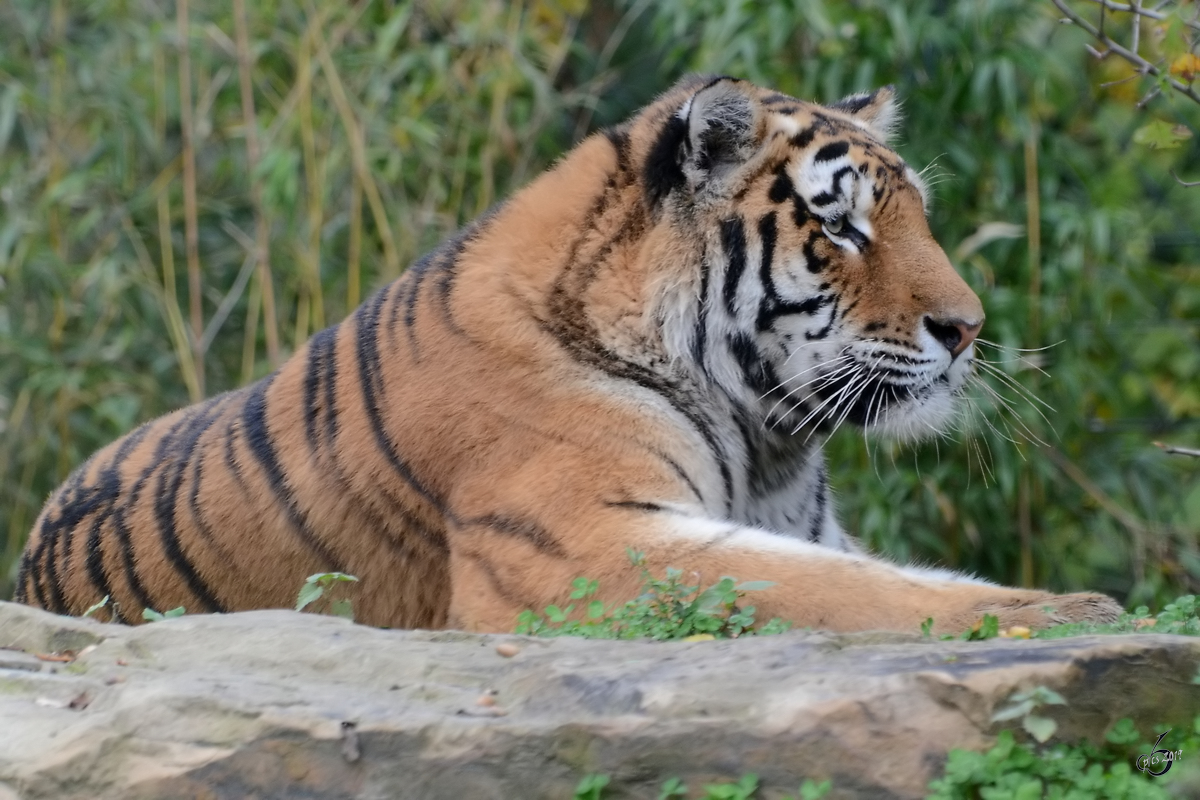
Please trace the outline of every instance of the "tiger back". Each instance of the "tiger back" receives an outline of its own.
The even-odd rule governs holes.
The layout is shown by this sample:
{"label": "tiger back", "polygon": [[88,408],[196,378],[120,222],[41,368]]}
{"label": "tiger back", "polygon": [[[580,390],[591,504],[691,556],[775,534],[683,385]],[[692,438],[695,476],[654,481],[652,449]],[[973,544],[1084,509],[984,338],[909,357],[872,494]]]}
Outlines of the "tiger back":
{"label": "tiger back", "polygon": [[561,601],[575,576],[597,579],[605,600],[632,597],[641,582],[625,553],[637,549],[653,572],[676,566],[703,581],[729,575],[775,582],[755,598],[760,614],[836,630],[913,629],[931,615],[942,630],[960,630],[988,611],[1004,625],[1114,619],[1120,607],[1100,594],[1064,595],[1001,587],[944,571],[901,567],[866,554],[837,524],[822,444],[841,423],[909,438],[945,428],[967,377],[984,310],[929,233],[921,178],[885,143],[896,114],[890,88],[822,107],[729,78],[689,77],[620,126],[592,135],[526,188],[440,246],[339,324],[317,334],[277,371],[258,382],[149,422],[91,457],[52,495],[33,528],[18,574],[17,600],[74,615],[108,595],[114,619],[134,624],[146,608],[214,612],[291,606],[306,575],[340,570],[360,577],[354,608],[360,622],[386,626],[511,631],[519,611]]}

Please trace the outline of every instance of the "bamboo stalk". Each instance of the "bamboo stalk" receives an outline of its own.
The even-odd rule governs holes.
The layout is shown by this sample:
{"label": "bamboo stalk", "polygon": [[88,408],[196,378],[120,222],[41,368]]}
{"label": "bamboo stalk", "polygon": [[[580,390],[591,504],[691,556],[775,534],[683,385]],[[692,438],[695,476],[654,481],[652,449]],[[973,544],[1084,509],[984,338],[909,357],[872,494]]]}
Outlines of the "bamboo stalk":
{"label": "bamboo stalk", "polygon": [[[54,0],[51,13],[51,22],[53,38],[57,45],[52,61],[53,65],[50,94],[50,115],[49,124],[51,148],[49,169],[46,180],[46,189],[51,190],[60,183],[65,172],[63,148],[65,137],[63,122],[65,118],[63,104],[63,84],[66,78],[66,44],[65,37],[66,15],[63,0]],[[48,209],[48,227],[52,248],[64,267],[68,259],[68,247],[67,238],[63,230],[60,214],[60,202],[51,202]]]}
{"label": "bamboo stalk", "polygon": [[262,303],[262,280],[263,274],[261,270],[255,272],[255,277],[251,283],[246,324],[244,330],[241,375],[241,385],[250,384],[254,377],[255,355],[257,339],[258,314]]}
{"label": "bamboo stalk", "polygon": [[383,245],[386,276],[389,280],[398,276],[401,269],[398,251],[378,187],[370,173],[366,155],[365,138],[347,96],[339,74],[319,31],[317,31],[318,57],[327,80],[349,142],[354,170],[363,188]]}
{"label": "bamboo stalk", "polygon": [[362,215],[362,188],[356,172],[352,178],[347,264],[346,314],[350,313],[361,301],[361,256],[363,220]]}
{"label": "bamboo stalk", "polygon": [[[26,510],[26,503],[15,503],[13,506],[4,557],[4,564],[12,564],[19,555],[21,543],[25,540],[24,518]],[[32,391],[26,384],[19,392],[8,418],[5,428],[5,433],[16,433],[24,424],[26,415],[30,408],[32,399]],[[0,449],[0,475],[8,475],[14,436],[10,438],[6,436]],[[35,463],[36,459],[28,459],[26,467],[27,471]]]}
{"label": "bamboo stalk", "polygon": [[[261,299],[268,360],[273,369],[281,363],[278,328],[272,278],[269,260],[269,227],[262,197],[262,188],[257,172],[260,155],[252,79],[252,65],[244,0],[233,0],[236,43],[247,157],[247,169],[251,186],[251,197],[255,212],[255,232],[256,256],[259,271],[256,285]],[[244,350],[243,357],[243,379],[247,374]],[[245,341],[253,344],[255,338],[248,334]],[[249,315],[257,326],[257,312]]]}
{"label": "bamboo stalk", "polygon": [[[323,164],[317,159],[312,102],[312,73],[310,69],[313,32],[320,23],[320,17],[314,16],[309,28],[302,39],[299,52],[298,79],[301,83],[299,115],[303,157],[307,189],[307,212],[309,232],[304,261],[307,267],[307,311],[311,312],[313,331],[325,328],[323,298],[320,277],[320,260],[321,230],[324,216],[323,205]],[[297,345],[306,334],[297,324]]]}
{"label": "bamboo stalk", "polygon": [[189,292],[189,312],[191,331],[192,363],[199,395],[203,397],[205,391],[204,354],[201,349],[203,336],[202,281],[198,250],[198,222],[194,132],[191,85],[190,34],[188,0],[176,0],[177,30],[179,41],[179,66],[180,119],[183,163],[183,193],[185,228],[185,247]]}
{"label": "bamboo stalk", "polygon": [[1038,124],[1031,120],[1031,129],[1024,142],[1025,182],[1027,213],[1027,232],[1029,247],[1029,311],[1030,315],[1029,326],[1031,338],[1029,346],[1038,346],[1040,330],[1040,305],[1042,277],[1041,273],[1040,186],[1038,168]]}
{"label": "bamboo stalk", "polygon": [[170,201],[165,187],[157,196],[157,205],[162,269],[160,302],[170,338],[178,359],[184,383],[193,402],[199,401],[204,395],[198,382],[191,349],[188,342],[186,329],[178,300],[170,218]]}

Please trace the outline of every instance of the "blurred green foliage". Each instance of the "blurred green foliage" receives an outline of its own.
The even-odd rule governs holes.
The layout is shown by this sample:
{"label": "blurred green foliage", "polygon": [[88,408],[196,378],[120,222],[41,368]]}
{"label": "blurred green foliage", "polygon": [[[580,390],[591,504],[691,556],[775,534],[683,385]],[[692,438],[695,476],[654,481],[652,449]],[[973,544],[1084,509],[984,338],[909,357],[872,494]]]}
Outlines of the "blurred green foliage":
{"label": "blurred green foliage", "polygon": [[[0,596],[8,596],[19,549],[46,494],[88,454],[147,418],[262,375],[317,328],[336,321],[438,240],[540,171],[588,131],[622,119],[688,70],[734,74],[820,102],[892,82],[907,105],[898,151],[936,184],[930,225],[987,307],[984,354],[1001,374],[984,376],[1011,409],[980,387],[967,431],[928,445],[905,448],[840,432],[831,453],[843,522],[874,547],[900,558],[949,563],[1007,583],[1106,590],[1136,605],[1200,590],[1200,461],[1161,453],[1154,439],[1195,446],[1200,435],[1200,195],[1171,179],[1200,174],[1197,137],[1159,151],[1133,142],[1137,129],[1156,119],[1196,129],[1200,108],[1167,94],[1140,110],[1137,82],[1100,86],[1130,74],[1127,66],[1088,57],[1084,32],[1061,24],[1045,0],[820,2],[581,0],[378,0],[251,3],[245,59],[254,115],[243,104],[235,8],[216,0],[193,0],[183,37],[172,4],[141,0],[8,0],[0,9]],[[191,152],[181,139],[180,43],[188,46],[193,119]],[[194,204],[201,318],[189,313],[187,215]],[[269,281],[254,267],[258,236],[268,246]],[[196,193],[186,191],[182,173],[190,155],[195,164]],[[246,144],[252,127],[260,150],[251,169]]]}

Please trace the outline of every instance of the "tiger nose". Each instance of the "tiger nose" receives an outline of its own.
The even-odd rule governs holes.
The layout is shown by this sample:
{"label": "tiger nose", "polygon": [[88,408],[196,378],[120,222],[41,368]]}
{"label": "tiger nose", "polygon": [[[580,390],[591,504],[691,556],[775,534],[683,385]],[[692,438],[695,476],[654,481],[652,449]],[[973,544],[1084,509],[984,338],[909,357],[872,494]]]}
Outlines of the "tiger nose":
{"label": "tiger nose", "polygon": [[924,320],[925,326],[932,336],[951,353],[952,357],[956,357],[969,347],[976,338],[984,321],[970,322],[958,319],[942,320],[936,320],[926,315]]}

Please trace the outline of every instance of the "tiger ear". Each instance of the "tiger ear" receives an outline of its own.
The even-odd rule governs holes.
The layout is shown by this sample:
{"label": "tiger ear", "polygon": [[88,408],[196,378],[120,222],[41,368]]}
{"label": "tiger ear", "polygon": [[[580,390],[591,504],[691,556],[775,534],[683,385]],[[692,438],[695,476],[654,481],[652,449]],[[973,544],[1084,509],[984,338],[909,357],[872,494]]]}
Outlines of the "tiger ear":
{"label": "tiger ear", "polygon": [[886,142],[894,133],[900,122],[900,104],[895,95],[894,87],[889,85],[868,93],[861,93],[848,96],[831,105],[830,108],[847,114],[864,127]]}
{"label": "tiger ear", "polygon": [[687,123],[687,137],[685,147],[684,172],[693,188],[719,183],[728,175],[752,156],[757,148],[756,103],[746,90],[743,82],[728,78],[720,78],[698,91],[680,110],[679,114]]}

